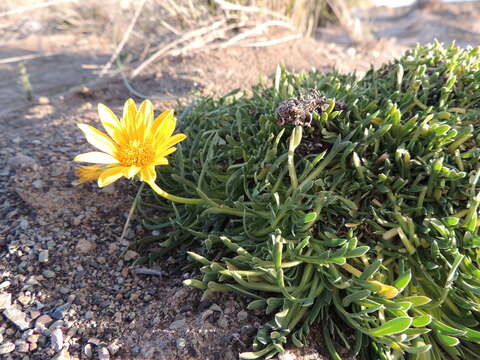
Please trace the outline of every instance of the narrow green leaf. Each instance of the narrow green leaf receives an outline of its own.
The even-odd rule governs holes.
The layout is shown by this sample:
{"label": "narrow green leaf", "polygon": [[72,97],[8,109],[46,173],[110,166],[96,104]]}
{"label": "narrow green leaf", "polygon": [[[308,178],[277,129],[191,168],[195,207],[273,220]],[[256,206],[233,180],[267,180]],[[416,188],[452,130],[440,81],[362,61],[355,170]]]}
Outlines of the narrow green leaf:
{"label": "narrow green leaf", "polygon": [[434,318],[430,326],[430,327],[446,335],[455,336],[460,336],[465,335],[466,332],[462,330],[454,328],[439,321],[435,319]]}
{"label": "narrow green leaf", "polygon": [[240,354],[240,359],[244,359],[248,360],[261,358],[263,356],[267,355],[274,347],[273,345],[269,345],[263,349],[255,352],[245,352]]}
{"label": "narrow green leaf", "polygon": [[430,324],[432,320],[432,317],[429,315],[426,315],[422,316],[414,317],[413,320],[412,325],[415,327],[422,327],[426,326]]}
{"label": "narrow green leaf", "polygon": [[435,335],[440,342],[444,345],[448,347],[452,347],[458,345],[459,343],[459,339],[455,337],[447,335],[445,335],[440,332],[436,331],[435,334]]}
{"label": "narrow green leaf", "polygon": [[410,282],[412,277],[411,270],[408,270],[408,271],[400,275],[397,279],[393,284],[396,288],[400,290],[405,288]]}
{"label": "narrow green leaf", "polygon": [[403,332],[411,326],[413,320],[409,317],[400,317],[393,319],[378,327],[370,330],[368,332],[369,335],[378,337],[391,335]]}
{"label": "narrow green leaf", "polygon": [[285,309],[275,315],[275,321],[279,328],[287,328],[288,324],[288,314],[290,309],[289,308],[285,308]]}
{"label": "narrow green leaf", "polygon": [[304,223],[308,223],[314,221],[317,217],[317,213],[313,212],[306,214],[303,219],[303,221]]}
{"label": "narrow green leaf", "polygon": [[413,304],[413,306],[418,307],[427,304],[431,302],[431,299],[425,296],[412,296],[408,297],[403,297],[399,300],[406,302],[409,302]]}
{"label": "narrow green leaf", "polygon": [[370,247],[368,246],[361,246],[347,252],[344,256],[347,258],[352,258],[361,256],[367,253],[370,249]]}
{"label": "narrow green leaf", "polygon": [[247,307],[248,310],[254,310],[258,309],[263,308],[266,306],[266,301],[262,299],[257,299],[259,300],[255,300],[249,303]]}
{"label": "narrow green leaf", "polygon": [[366,289],[362,290],[356,291],[350,294],[343,298],[342,303],[343,307],[347,307],[353,302],[359,301],[364,299],[371,295],[371,291]]}

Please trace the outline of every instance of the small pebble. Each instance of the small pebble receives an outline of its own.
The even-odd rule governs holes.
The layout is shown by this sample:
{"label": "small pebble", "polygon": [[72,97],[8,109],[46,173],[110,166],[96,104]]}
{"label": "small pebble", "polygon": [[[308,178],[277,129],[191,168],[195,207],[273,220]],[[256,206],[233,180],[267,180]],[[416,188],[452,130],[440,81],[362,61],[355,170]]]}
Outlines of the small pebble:
{"label": "small pebble", "polygon": [[2,281],[4,282],[0,283],[0,290],[7,288],[11,285],[11,282],[9,281]]}
{"label": "small pebble", "polygon": [[11,305],[11,294],[9,293],[1,293],[0,296],[0,310],[6,309],[10,307]]}
{"label": "small pebble", "polygon": [[207,310],[203,312],[201,316],[202,320],[203,321],[207,320],[209,316],[210,317],[213,313],[214,312],[210,309],[207,309]]}
{"label": "small pebble", "polygon": [[61,329],[59,328],[55,328],[51,333],[51,346],[54,351],[60,351],[63,347],[63,333]]}
{"label": "small pebble", "polygon": [[8,342],[1,345],[0,346],[0,354],[7,354],[13,352],[15,349],[15,344],[10,342]]}
{"label": "small pebble", "polygon": [[54,278],[55,276],[55,272],[52,271],[48,269],[46,269],[42,271],[42,275],[46,278]]}
{"label": "small pebble", "polygon": [[119,351],[120,347],[120,346],[115,340],[107,347],[110,353],[110,354],[114,355]]}
{"label": "small pebble", "polygon": [[186,325],[186,321],[184,319],[180,319],[173,322],[169,325],[169,328],[173,330],[178,329],[185,326]]}
{"label": "small pebble", "polygon": [[62,319],[65,315],[65,314],[69,307],[69,303],[62,305],[55,308],[50,312],[51,317],[56,320],[58,320]]}
{"label": "small pebble", "polygon": [[176,346],[178,350],[181,350],[185,348],[186,346],[186,340],[183,338],[177,338],[176,341]]}
{"label": "small pebble", "polygon": [[70,293],[71,291],[72,290],[66,287],[60,287],[59,290],[60,293],[64,295],[66,295]]}
{"label": "small pebble", "polygon": [[40,283],[36,280],[35,276],[31,275],[33,276],[30,276],[26,282],[26,284],[34,286],[32,285],[40,285]]}
{"label": "small pebble", "polygon": [[83,355],[89,359],[92,358],[93,352],[93,348],[92,344],[88,343],[83,347]]}
{"label": "small pebble", "polygon": [[49,259],[49,251],[47,250],[41,250],[38,257],[38,261],[41,263],[47,263]]}
{"label": "small pebble", "polygon": [[32,352],[36,350],[37,350],[38,346],[38,344],[36,343],[30,343],[29,346],[29,351]]}
{"label": "small pebble", "polygon": [[108,349],[106,347],[102,346],[97,349],[98,357],[99,360],[108,360],[110,359],[110,355]]}
{"label": "small pebble", "polygon": [[[36,161],[32,158],[28,156],[21,153],[18,153],[18,154],[8,159],[7,164],[12,170],[17,170],[27,168],[33,169],[34,170],[38,168]],[[18,140],[20,141],[23,139],[19,138]],[[15,139],[12,140],[15,142]]]}
{"label": "small pebble", "polygon": [[91,241],[84,239],[80,239],[77,243],[76,247],[75,249],[81,254],[86,254],[91,252],[96,249],[96,244],[92,241]]}
{"label": "small pebble", "polygon": [[21,340],[17,340],[15,344],[16,346],[16,351],[21,353],[25,353],[29,351],[29,344],[25,341]]}
{"label": "small pebble", "polygon": [[248,317],[248,313],[245,311],[241,311],[237,314],[237,318],[240,322],[244,322]]}
{"label": "small pebble", "polygon": [[43,181],[38,179],[39,180],[36,180],[32,182],[32,186],[37,189],[42,189],[44,184],[43,185]]}
{"label": "small pebble", "polygon": [[24,331],[30,328],[29,322],[27,321],[26,320],[26,314],[21,311],[14,308],[9,308],[3,312],[3,315],[19,329],[22,331]]}
{"label": "small pebble", "polygon": [[17,340],[27,340],[27,338],[33,334],[33,329],[29,329],[29,330],[24,331],[21,335],[20,339]]}
{"label": "small pebble", "polygon": [[76,217],[73,220],[73,225],[77,226],[81,224],[81,222],[84,217],[84,215],[80,215]]}
{"label": "small pebble", "polygon": [[217,322],[218,326],[222,328],[227,328],[228,326],[228,322],[223,315]]}
{"label": "small pebble", "polygon": [[92,319],[94,315],[92,311],[87,311],[84,316],[85,319],[88,320]]}
{"label": "small pebble", "polygon": [[92,344],[96,346],[99,346],[101,342],[98,338],[95,338],[91,337],[93,338],[89,338],[87,342],[88,343]]}
{"label": "small pebble", "polygon": [[26,220],[24,219],[20,221],[19,226],[22,230],[27,230],[28,226],[29,226],[29,222]]}
{"label": "small pebble", "polygon": [[219,312],[222,312],[222,310],[220,306],[214,303],[214,305],[213,303],[210,307],[211,310]]}
{"label": "small pebble", "polygon": [[32,343],[37,343],[41,335],[36,333],[33,334],[27,337],[27,342]]}
{"label": "small pebble", "polygon": [[227,350],[223,355],[223,359],[226,360],[235,360],[237,359],[237,355],[236,357],[235,355],[231,350]]}
{"label": "small pebble", "polygon": [[21,304],[25,306],[29,304],[31,300],[31,297],[27,295],[19,295],[17,299]]}
{"label": "small pebble", "polygon": [[52,332],[52,331],[62,327],[65,326],[65,322],[62,320],[57,320],[51,324],[48,329]]}
{"label": "small pebble", "polygon": [[36,319],[35,324],[35,328],[40,328],[42,327],[46,329],[53,320],[50,316],[46,315],[42,315]]}
{"label": "small pebble", "polygon": [[37,98],[39,104],[42,105],[46,105],[50,103],[50,102],[49,98],[44,96],[40,96],[39,98],[38,96],[38,100]]}
{"label": "small pebble", "polygon": [[51,360],[70,360],[71,358],[69,354],[68,349],[65,349],[55,355]]}
{"label": "small pebble", "polygon": [[38,344],[42,345],[40,346],[45,346],[47,343],[48,339],[45,335],[41,335],[38,339]]}
{"label": "small pebble", "polygon": [[294,360],[298,357],[296,355],[291,352],[291,351],[288,350],[282,354],[279,354],[279,360]]}
{"label": "small pebble", "polygon": [[130,261],[138,257],[140,255],[136,252],[131,250],[127,250],[123,256],[125,261]]}

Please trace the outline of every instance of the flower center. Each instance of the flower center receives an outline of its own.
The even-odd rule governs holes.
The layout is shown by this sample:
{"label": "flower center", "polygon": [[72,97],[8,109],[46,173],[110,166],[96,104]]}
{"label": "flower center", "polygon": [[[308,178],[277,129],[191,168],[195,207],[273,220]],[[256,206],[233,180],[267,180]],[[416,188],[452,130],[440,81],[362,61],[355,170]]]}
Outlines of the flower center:
{"label": "flower center", "polygon": [[118,159],[122,166],[134,166],[141,167],[150,165],[153,163],[155,156],[154,150],[151,144],[145,143],[140,143],[138,140],[130,141],[130,142],[121,148],[118,154]]}

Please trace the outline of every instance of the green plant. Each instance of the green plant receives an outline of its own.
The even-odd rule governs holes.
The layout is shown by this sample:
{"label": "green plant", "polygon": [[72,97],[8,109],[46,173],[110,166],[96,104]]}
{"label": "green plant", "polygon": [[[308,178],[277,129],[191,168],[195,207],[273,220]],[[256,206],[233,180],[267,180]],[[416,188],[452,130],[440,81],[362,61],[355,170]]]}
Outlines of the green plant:
{"label": "green plant", "polygon": [[25,93],[27,101],[32,101],[33,99],[33,92],[31,82],[30,83],[28,72],[24,64],[25,63],[19,63],[18,67],[19,75],[20,82]]}
{"label": "green plant", "polygon": [[[480,76],[478,48],[465,50],[435,43],[408,51],[405,56],[377,70],[372,69],[360,81],[352,74],[326,73],[289,74],[279,67],[272,87],[261,84],[253,88],[251,97],[236,91],[218,99],[200,98],[184,109],[179,119],[188,138],[172,157],[172,166],[158,169],[158,180],[167,191],[183,196],[203,198],[204,206],[168,204],[148,190],[140,204],[146,229],[172,229],[135,242],[134,247],[158,240],[163,249],[139,261],[152,261],[178,247],[188,251],[191,258],[201,265],[201,277],[184,283],[202,289],[205,293],[235,291],[251,299],[248,309],[262,309],[272,318],[258,330],[253,351],[240,355],[246,359],[271,356],[282,351],[287,341],[303,347],[313,323],[322,328],[325,345],[333,359],[339,359],[334,343],[347,348],[360,359],[476,359],[480,350],[480,242],[478,222],[480,164],[479,159]],[[161,209],[161,213],[151,218],[146,208]]]}

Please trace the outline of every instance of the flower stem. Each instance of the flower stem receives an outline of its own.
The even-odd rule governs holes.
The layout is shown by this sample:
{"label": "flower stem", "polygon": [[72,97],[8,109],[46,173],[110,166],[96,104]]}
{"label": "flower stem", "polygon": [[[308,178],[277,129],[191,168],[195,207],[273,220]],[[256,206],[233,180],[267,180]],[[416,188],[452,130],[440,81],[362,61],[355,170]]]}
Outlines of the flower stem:
{"label": "flower stem", "polygon": [[158,187],[154,181],[150,181],[152,182],[148,182],[148,183],[152,189],[153,190],[160,196],[168,200],[179,203],[195,205],[205,204],[205,203],[204,199],[179,197],[168,193],[159,187]]}
{"label": "flower stem", "polygon": [[137,205],[140,199],[141,193],[144,187],[143,181],[139,188],[132,204],[126,221],[124,225],[122,233],[119,241],[122,242],[125,236],[132,217],[135,211]]}

